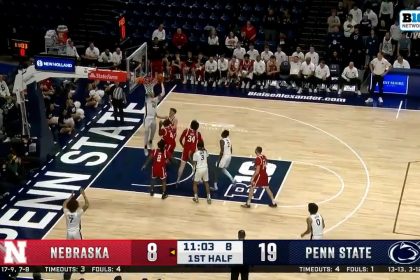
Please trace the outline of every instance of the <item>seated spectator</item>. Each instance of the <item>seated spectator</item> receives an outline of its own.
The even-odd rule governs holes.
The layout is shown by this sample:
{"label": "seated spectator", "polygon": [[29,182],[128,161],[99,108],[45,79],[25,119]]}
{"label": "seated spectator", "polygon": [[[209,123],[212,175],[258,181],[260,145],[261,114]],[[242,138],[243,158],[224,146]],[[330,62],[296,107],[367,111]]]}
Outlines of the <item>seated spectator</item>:
{"label": "seated spectator", "polygon": [[100,53],[99,49],[95,46],[93,42],[92,42],[88,45],[90,46],[86,49],[84,59],[88,60],[88,62],[93,63],[97,61],[100,55]]}
{"label": "seated spectator", "polygon": [[256,39],[257,32],[255,27],[252,25],[251,21],[248,20],[245,25],[241,29],[241,34],[242,32],[245,34],[245,38],[251,43],[254,43]]}
{"label": "seated spectator", "polygon": [[239,37],[238,39],[238,43],[241,43],[242,47],[246,48],[247,49],[249,48],[249,44],[251,43],[246,37],[246,36],[245,32],[241,32]]}
{"label": "seated spectator", "polygon": [[356,22],[353,20],[353,16],[350,14],[349,14],[346,21],[344,22],[343,27],[344,32],[344,37],[348,40],[353,32],[354,32],[354,27],[356,26]]}
{"label": "seated spectator", "polygon": [[[340,21],[340,23],[345,21],[346,19],[346,17],[348,13],[347,11],[349,10],[346,8],[344,8],[343,2],[338,2],[338,6],[336,11],[336,15],[337,15]],[[329,32],[331,32],[330,30]],[[360,12],[361,14],[361,11]]]}
{"label": "seated spectator", "polygon": [[176,32],[173,36],[172,41],[175,51],[182,53],[184,53],[185,52],[187,47],[188,39],[187,35],[184,33],[183,32],[181,28],[177,28]]}
{"label": "seated spectator", "polygon": [[329,58],[329,63],[328,63],[331,67],[331,64],[336,64],[340,66],[340,70],[343,62],[343,61],[341,57],[337,51],[335,51],[331,54],[333,55]]}
{"label": "seated spectator", "polygon": [[84,119],[84,110],[76,107],[76,105],[73,101],[73,100],[69,98],[66,102],[66,109],[71,115],[75,122],[78,122]]}
{"label": "seated spectator", "polygon": [[241,87],[242,89],[245,88],[249,89],[253,76],[253,62],[254,61],[250,60],[250,55],[245,53],[244,60],[241,61],[240,66],[240,75]]}
{"label": "seated spectator", "polygon": [[285,52],[282,51],[282,47],[280,45],[277,48],[277,50],[274,54],[276,58],[276,60],[279,66],[280,65],[285,61],[288,61],[288,57],[285,53]]}
{"label": "seated spectator", "polygon": [[184,62],[182,67],[183,79],[183,84],[186,84],[188,80],[189,81],[193,84],[195,83],[195,78],[194,59],[191,51],[190,50],[187,54],[187,57]]}
{"label": "seated spectator", "polygon": [[336,10],[334,9],[331,10],[331,15],[329,16],[327,20],[328,28],[328,32],[333,32],[333,29],[336,27],[340,27],[341,25],[341,23],[339,18],[336,13]]}
{"label": "seated spectator", "polygon": [[166,32],[163,24],[160,24],[157,29],[154,30],[152,34],[152,38],[157,38],[159,43],[163,44],[165,42],[166,38]]}
{"label": "seated spectator", "polygon": [[264,60],[262,60],[260,55],[259,54],[253,64],[253,79],[252,83],[253,83],[252,87],[253,89],[257,87],[255,86],[263,87],[265,82],[266,72],[266,64]]}
{"label": "seated spectator", "polygon": [[245,54],[246,54],[246,52],[245,48],[242,47],[241,42],[238,42],[236,46],[236,47],[233,52],[233,57],[234,55],[237,59],[241,60],[243,59]]}
{"label": "seated spectator", "polygon": [[401,37],[399,41],[398,40],[397,51],[397,55],[401,56],[406,59],[411,56],[411,39],[407,37],[407,32],[403,32]]}
{"label": "seated spectator", "polygon": [[[85,106],[88,107],[92,107],[97,108],[105,94],[104,90],[102,90],[98,88],[96,83],[93,83],[89,85],[90,90],[89,91],[89,96],[90,97],[86,98],[86,102]],[[72,111],[71,113],[73,114],[77,113]]]}
{"label": "seated spectator", "polygon": [[228,85],[230,85],[235,84],[233,85],[238,85],[239,81],[240,61],[234,54],[230,60],[229,59],[228,70]]}
{"label": "seated spectator", "polygon": [[270,50],[268,45],[265,45],[264,50],[265,51],[261,52],[261,56],[260,54],[262,60],[266,63],[270,58],[273,54]]}
{"label": "seated spectator", "polygon": [[164,48],[163,47],[159,42],[158,38],[156,37],[154,37],[149,47],[149,59],[153,62],[157,60],[161,60],[163,56],[164,52]]}
{"label": "seated spectator", "polygon": [[363,17],[359,25],[360,34],[361,34],[363,41],[364,45],[365,44],[367,39],[370,35],[370,31],[372,30],[372,23],[370,19],[369,19],[367,15],[363,15]]}
{"label": "seated spectator", "polygon": [[361,81],[359,78],[358,68],[354,67],[354,62],[350,62],[348,66],[344,69],[340,78],[339,79],[339,88],[338,95],[341,95],[343,86],[346,85],[356,85],[356,94],[361,95],[360,89],[361,85]]}
{"label": "seated spectator", "polygon": [[383,54],[386,59],[389,60],[393,57],[394,51],[394,44],[393,46],[391,38],[389,32],[386,32],[382,42],[380,45],[380,50]]}
{"label": "seated spectator", "polygon": [[67,40],[66,49],[66,54],[67,56],[76,57],[77,60],[80,60],[80,57],[78,53],[77,49],[74,45],[74,43],[70,38]]}
{"label": "seated spectator", "polygon": [[396,59],[393,64],[393,68],[400,69],[410,69],[410,65],[408,61],[403,58],[404,57],[400,55],[397,57],[397,61]]}
{"label": "seated spectator", "polygon": [[307,86],[308,88],[309,93],[312,93],[312,88],[314,85],[314,79],[315,65],[311,62],[311,58],[309,57],[307,58],[306,58],[304,63],[302,63],[300,71],[301,75],[300,77],[301,79],[301,86],[298,91],[297,93],[300,94],[302,93],[302,87]]}
{"label": "seated spectator", "polygon": [[299,88],[300,86],[300,77],[301,61],[297,55],[293,56],[292,57],[290,63],[290,75],[289,77],[290,83],[293,89],[297,88],[299,84]]}
{"label": "seated spectator", "polygon": [[105,49],[105,51],[101,53],[98,59],[99,62],[105,65],[111,65],[112,63],[112,54],[109,49]]}
{"label": "seated spectator", "polygon": [[248,56],[249,54],[250,60],[255,61],[257,56],[259,55],[259,51],[255,49],[253,44],[250,44],[249,46],[249,50],[247,52]]}
{"label": "seated spectator", "polygon": [[205,65],[206,61],[202,53],[199,53],[195,64],[195,70],[196,80],[198,83],[206,81],[205,80]]}
{"label": "seated spectator", "polygon": [[10,98],[10,93],[9,88],[7,84],[4,79],[3,75],[0,75],[0,107],[4,104],[5,104],[7,99]]}
{"label": "seated spectator", "polygon": [[366,49],[367,47],[366,56],[366,64],[370,62],[373,58],[379,51],[379,41],[373,28],[371,31],[371,33],[366,42]]}
{"label": "seated spectator", "polygon": [[[278,80],[278,76],[280,71],[278,62],[277,64],[276,57],[273,55],[272,55],[266,64],[266,75],[268,80],[266,83],[265,87],[268,88],[271,83]],[[276,82],[276,87],[279,87],[277,83]]]}
{"label": "seated spectator", "polygon": [[43,96],[44,102],[46,107],[47,107],[52,103],[53,105],[55,100],[54,93],[55,95],[55,90],[53,86],[52,81],[49,79],[47,79],[40,82],[40,89]]}
{"label": "seated spectator", "polygon": [[122,61],[122,52],[120,48],[118,46],[114,52],[113,51],[112,58],[112,62],[114,67],[119,68],[120,68]]}
{"label": "seated spectator", "polygon": [[303,52],[302,52],[300,47],[298,46],[297,45],[296,50],[297,51],[293,52],[292,56],[295,57],[293,56],[297,56],[300,60],[302,63],[305,59],[305,56]]}
{"label": "seated spectator", "polygon": [[368,7],[365,12],[364,15],[367,15],[368,19],[370,20],[372,24],[372,28],[376,28],[378,24],[378,18],[376,13],[369,7]]}
{"label": "seated spectator", "polygon": [[229,56],[233,55],[233,51],[235,48],[238,42],[238,40],[237,35],[236,37],[232,31],[231,30],[225,40],[226,54],[228,56]]}
{"label": "seated spectator", "polygon": [[385,24],[387,28],[389,28],[391,24],[393,18],[394,10],[394,5],[392,1],[387,0],[383,0],[380,6],[379,19],[385,21]]}
{"label": "seated spectator", "polygon": [[315,50],[313,46],[312,45],[309,49],[309,52],[306,53],[305,58],[305,59],[309,57],[311,58],[311,62],[316,66],[318,65],[319,61],[319,55]]}
{"label": "seated spectator", "polygon": [[324,86],[325,86],[326,90],[327,93],[331,92],[330,91],[329,87],[331,78],[330,75],[330,71],[328,65],[325,64],[325,60],[321,60],[318,66],[316,66],[315,71],[315,78],[314,82],[316,86],[313,93],[317,93],[317,88]]}
{"label": "seated spectator", "polygon": [[22,166],[21,158],[18,157],[14,149],[12,147],[11,150],[8,156],[7,160],[5,164],[5,172],[8,183],[9,182],[13,184],[19,185],[24,183],[25,174],[23,164]]}
{"label": "seated spectator", "polygon": [[229,62],[227,58],[226,59],[224,54],[221,54],[221,55],[217,62],[217,65],[219,77],[218,85],[225,84],[223,85],[228,86],[228,74]]}
{"label": "seated spectator", "polygon": [[215,29],[211,29],[210,33],[208,37],[208,55],[210,56],[214,56],[218,54],[219,52],[219,39],[218,37]]}
{"label": "seated spectator", "polygon": [[216,87],[217,73],[217,63],[212,56],[206,61],[205,66],[205,82],[204,86],[213,85],[211,86]]}
{"label": "seated spectator", "polygon": [[361,22],[362,18],[362,12],[360,8],[357,7],[359,6],[355,3],[352,8],[349,12],[350,15],[352,15],[353,19],[357,25],[358,24]]}
{"label": "seated spectator", "polygon": [[356,24],[359,24],[362,20],[363,15],[362,14],[362,9],[361,11],[355,2],[353,5],[353,8],[349,11],[349,15],[352,15],[353,19]]}
{"label": "seated spectator", "polygon": [[175,56],[171,63],[171,76],[173,80],[179,81],[181,80],[182,68],[182,63],[179,52],[178,51],[175,55]]}
{"label": "seated spectator", "polygon": [[74,121],[70,113],[65,109],[64,108],[58,120],[58,125],[60,129],[60,134],[66,134],[71,135],[72,131],[73,132],[75,125]]}

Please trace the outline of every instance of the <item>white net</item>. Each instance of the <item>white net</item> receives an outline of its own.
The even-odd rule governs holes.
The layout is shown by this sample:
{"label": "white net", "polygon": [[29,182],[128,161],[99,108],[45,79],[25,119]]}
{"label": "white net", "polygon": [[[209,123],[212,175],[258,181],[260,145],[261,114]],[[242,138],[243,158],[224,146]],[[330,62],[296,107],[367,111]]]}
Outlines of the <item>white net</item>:
{"label": "white net", "polygon": [[[147,56],[147,43],[144,43],[139,47],[126,58],[127,72],[128,73],[130,73],[130,90],[134,88],[137,84],[136,82],[137,78],[141,76],[145,76],[149,74],[149,62]],[[153,90],[153,85],[152,88]]]}
{"label": "white net", "polygon": [[145,88],[145,94],[150,96],[154,96],[154,87],[157,83],[157,81],[151,77],[145,77],[144,80],[143,84]]}

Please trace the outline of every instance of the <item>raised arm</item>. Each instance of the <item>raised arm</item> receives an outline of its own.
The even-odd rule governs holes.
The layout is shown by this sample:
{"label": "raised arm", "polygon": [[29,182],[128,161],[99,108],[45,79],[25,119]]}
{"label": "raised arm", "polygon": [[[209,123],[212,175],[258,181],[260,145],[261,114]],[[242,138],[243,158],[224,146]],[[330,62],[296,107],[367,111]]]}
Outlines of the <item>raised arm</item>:
{"label": "raised arm", "polygon": [[81,193],[82,195],[84,200],[84,204],[82,208],[85,213],[89,207],[89,201],[86,195],[84,190],[82,188]]}

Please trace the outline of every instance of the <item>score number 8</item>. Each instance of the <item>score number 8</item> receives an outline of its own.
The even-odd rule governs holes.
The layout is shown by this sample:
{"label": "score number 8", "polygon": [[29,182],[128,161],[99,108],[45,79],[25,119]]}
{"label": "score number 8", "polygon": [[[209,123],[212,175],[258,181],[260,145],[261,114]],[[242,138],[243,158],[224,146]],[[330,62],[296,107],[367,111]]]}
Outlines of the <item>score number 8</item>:
{"label": "score number 8", "polygon": [[157,259],[157,244],[155,243],[148,243],[147,248],[147,260],[150,262],[155,262]]}

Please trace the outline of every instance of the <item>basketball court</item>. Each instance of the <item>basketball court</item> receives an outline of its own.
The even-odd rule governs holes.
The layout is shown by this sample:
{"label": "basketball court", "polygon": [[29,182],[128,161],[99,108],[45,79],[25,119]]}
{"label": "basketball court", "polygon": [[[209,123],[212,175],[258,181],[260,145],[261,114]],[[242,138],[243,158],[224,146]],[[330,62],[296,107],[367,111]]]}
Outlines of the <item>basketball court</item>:
{"label": "basketball court", "polygon": [[[159,106],[158,112],[165,116],[171,107],[177,108],[179,121],[178,134],[194,119],[198,119],[206,147],[212,155],[209,160],[212,166],[216,159],[221,131],[226,128],[231,132],[234,158],[229,170],[241,183],[234,187],[224,178],[210,206],[203,199],[197,205],[192,201],[191,168],[187,166],[179,189],[174,187],[176,167],[169,167],[169,199],[161,200],[159,195],[149,197],[148,190],[150,171],[139,171],[145,159],[143,151],[143,128],[138,129],[105,167],[99,173],[87,191],[91,206],[83,219],[83,236],[87,239],[234,239],[239,229],[246,230],[248,239],[297,239],[306,228],[307,202],[317,202],[326,224],[325,239],[407,239],[420,237],[418,201],[420,197],[416,182],[420,163],[413,163],[407,175],[403,195],[402,190],[408,162],[417,160],[418,141],[420,134],[418,130],[418,111],[403,110],[396,119],[397,110],[362,107],[249,99],[179,93],[175,90],[168,95]],[[252,209],[244,209],[239,206],[246,200],[246,187],[253,173],[249,169],[255,146],[261,146],[271,165],[269,169],[270,184],[279,206],[276,210],[267,206],[268,199],[264,193],[256,193]],[[254,274],[251,279],[383,279],[416,279],[416,275],[377,275],[325,274],[321,275],[289,274]],[[139,279],[144,276],[152,279],[228,279],[227,274],[126,274],[123,279]],[[61,239],[65,237],[65,222],[62,218],[44,238],[51,239]],[[111,275],[85,275],[89,279],[110,279]],[[60,275],[51,275],[51,279],[60,279]],[[395,215],[399,207],[398,220]]]}

